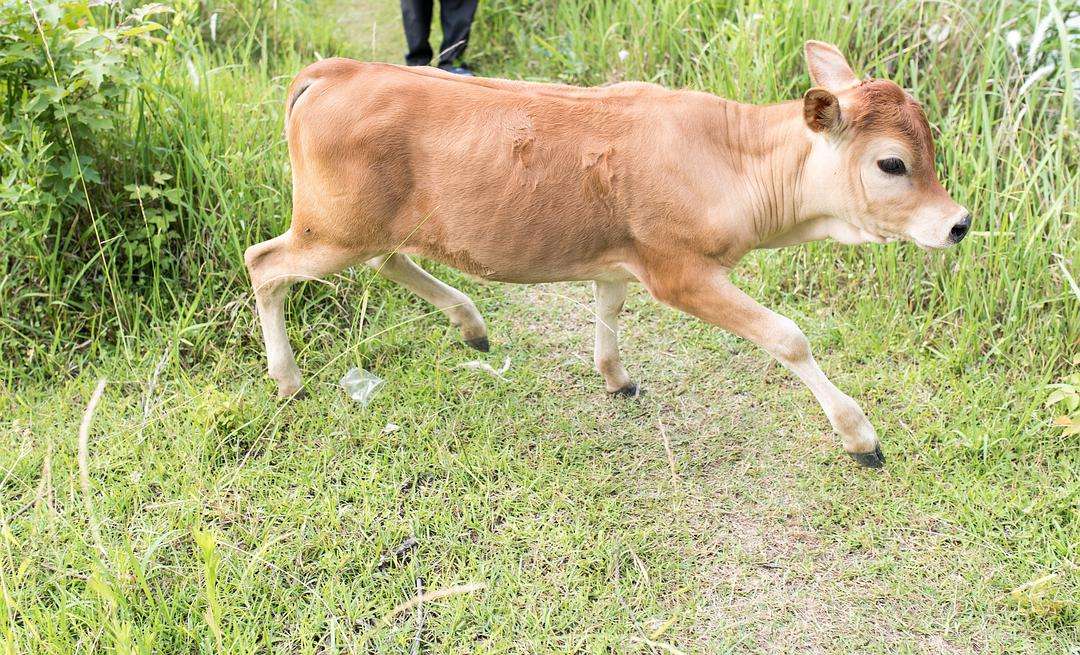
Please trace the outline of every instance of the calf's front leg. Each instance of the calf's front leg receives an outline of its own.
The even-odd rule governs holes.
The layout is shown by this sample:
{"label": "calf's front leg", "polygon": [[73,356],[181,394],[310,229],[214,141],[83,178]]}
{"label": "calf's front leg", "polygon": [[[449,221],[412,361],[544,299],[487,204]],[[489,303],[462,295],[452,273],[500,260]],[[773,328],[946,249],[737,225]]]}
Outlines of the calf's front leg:
{"label": "calf's front leg", "polygon": [[804,382],[816,397],[834,428],[840,435],[845,451],[861,465],[880,469],[885,460],[875,431],[856,402],[833,385],[815,361],[805,335],[793,321],[764,307],[732,284],[725,269],[713,268],[681,271],[654,279],[649,288],[658,299],[760,345]]}
{"label": "calf's front leg", "polygon": [[639,393],[639,387],[632,382],[621,360],[618,347],[618,335],[619,327],[618,316],[624,305],[626,294],[626,282],[597,280],[595,284],[595,303],[596,313],[594,362],[597,369],[604,378],[606,390],[611,393],[628,397],[636,397]]}

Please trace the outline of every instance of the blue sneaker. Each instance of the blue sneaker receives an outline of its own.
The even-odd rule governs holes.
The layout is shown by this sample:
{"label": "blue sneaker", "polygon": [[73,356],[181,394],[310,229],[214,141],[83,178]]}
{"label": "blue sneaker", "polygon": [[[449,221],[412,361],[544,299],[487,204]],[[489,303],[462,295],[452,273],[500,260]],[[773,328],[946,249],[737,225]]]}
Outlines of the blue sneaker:
{"label": "blue sneaker", "polygon": [[437,67],[447,72],[458,75],[469,76],[475,76],[472,70],[465,64],[458,65],[448,64],[442,64]]}

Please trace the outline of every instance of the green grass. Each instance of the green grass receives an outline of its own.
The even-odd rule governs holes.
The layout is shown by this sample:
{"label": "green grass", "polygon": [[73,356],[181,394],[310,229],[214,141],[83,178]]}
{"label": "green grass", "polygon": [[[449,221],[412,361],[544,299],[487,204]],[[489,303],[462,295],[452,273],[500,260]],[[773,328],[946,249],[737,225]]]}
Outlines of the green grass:
{"label": "green grass", "polygon": [[[624,316],[623,360],[648,393],[636,403],[608,399],[591,364],[590,292],[584,284],[517,287],[478,284],[440,266],[432,270],[474,297],[492,332],[494,366],[511,357],[506,382],[459,366],[475,356],[427,305],[363,270],[297,290],[289,304],[289,330],[312,397],[282,404],[273,399],[240,255],[245,246],[284,229],[289,203],[280,101],[289,75],[317,54],[398,60],[402,46],[393,5],[194,4],[189,39],[141,63],[158,74],[153,108],[130,107],[132,124],[153,115],[140,151],[115,153],[139,175],[168,171],[185,193],[165,266],[120,274],[122,233],[106,235],[105,259],[124,281],[118,310],[100,284],[98,299],[76,307],[54,297],[60,321],[42,326],[20,319],[32,286],[2,286],[5,368],[0,397],[0,637],[6,652],[409,652],[419,622],[412,611],[390,612],[416,594],[474,582],[485,587],[424,604],[420,650],[425,653],[664,652],[648,640],[689,653],[1061,653],[1080,644],[1080,447],[1051,425],[1046,386],[1076,367],[1080,306],[1066,279],[1080,272],[1077,222],[1076,43],[1053,28],[1028,62],[1034,28],[1056,5],[1033,2],[968,4],[807,2],[493,2],[482,3],[470,57],[485,74],[591,83],[640,78],[760,102],[798,96],[808,83],[801,59],[802,40],[815,37],[839,43],[859,71],[896,80],[922,100],[937,131],[943,181],[959,202],[976,208],[976,234],[951,252],[928,254],[902,244],[851,249],[827,243],[752,255],[738,273],[742,288],[803,326],[826,373],[865,407],[890,459],[883,473],[858,469],[844,456],[811,394],[759,349],[633,293]],[[79,482],[76,433],[98,378],[109,380],[90,432],[87,499]],[[387,381],[367,408],[349,400],[335,383],[350,366],[364,366]],[[1019,93],[1032,71],[1053,60],[1056,70]],[[97,208],[123,225],[131,207],[103,205]],[[926,38],[935,23],[952,27],[940,46]],[[385,556],[411,536],[418,545],[395,560]],[[1056,576],[1033,592],[1009,592],[1046,575]],[[1011,28],[1022,33],[1018,57],[1005,42]],[[208,17],[220,10],[218,40],[209,39]],[[95,547],[91,524],[99,524],[105,553]]]}

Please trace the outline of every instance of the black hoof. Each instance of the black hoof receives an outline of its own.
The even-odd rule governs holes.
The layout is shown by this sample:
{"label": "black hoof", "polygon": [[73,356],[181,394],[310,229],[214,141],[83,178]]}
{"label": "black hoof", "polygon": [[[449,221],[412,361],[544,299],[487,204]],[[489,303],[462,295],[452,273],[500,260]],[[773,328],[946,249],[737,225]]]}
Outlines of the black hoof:
{"label": "black hoof", "polygon": [[302,400],[308,398],[308,393],[305,388],[301,387],[296,391],[291,394],[283,396],[279,395],[282,400]]}
{"label": "black hoof", "polygon": [[635,383],[631,383],[626,386],[612,393],[613,396],[629,398],[637,398],[645,392]]}
{"label": "black hoof", "polygon": [[466,340],[466,344],[472,348],[482,352],[489,352],[490,348],[490,343],[487,336],[483,336],[476,338]]}
{"label": "black hoof", "polygon": [[879,446],[873,452],[867,453],[848,453],[860,466],[877,469],[882,468],[886,460]]}

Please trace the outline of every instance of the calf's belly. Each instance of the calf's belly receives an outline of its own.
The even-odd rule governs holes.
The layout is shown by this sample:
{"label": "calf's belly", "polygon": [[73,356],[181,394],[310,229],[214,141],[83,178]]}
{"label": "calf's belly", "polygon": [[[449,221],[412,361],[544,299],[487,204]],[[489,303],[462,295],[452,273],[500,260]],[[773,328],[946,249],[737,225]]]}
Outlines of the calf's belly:
{"label": "calf's belly", "polygon": [[596,279],[626,273],[623,265],[634,261],[632,241],[625,233],[625,228],[606,211],[601,211],[571,194],[525,193],[488,182],[487,189],[481,183],[469,191],[418,194],[394,224],[413,228],[400,236],[404,251],[439,261],[476,277],[502,282],[531,283]]}
{"label": "calf's belly", "polygon": [[537,256],[533,253],[515,250],[512,244],[507,244],[505,250],[497,253],[490,250],[477,251],[466,248],[456,249],[443,245],[430,243],[422,246],[407,245],[401,248],[401,252],[433,260],[452,267],[476,278],[500,282],[526,284],[590,280],[630,281],[637,280],[635,263],[619,257],[601,257],[590,261],[568,260],[553,253],[549,256]]}

